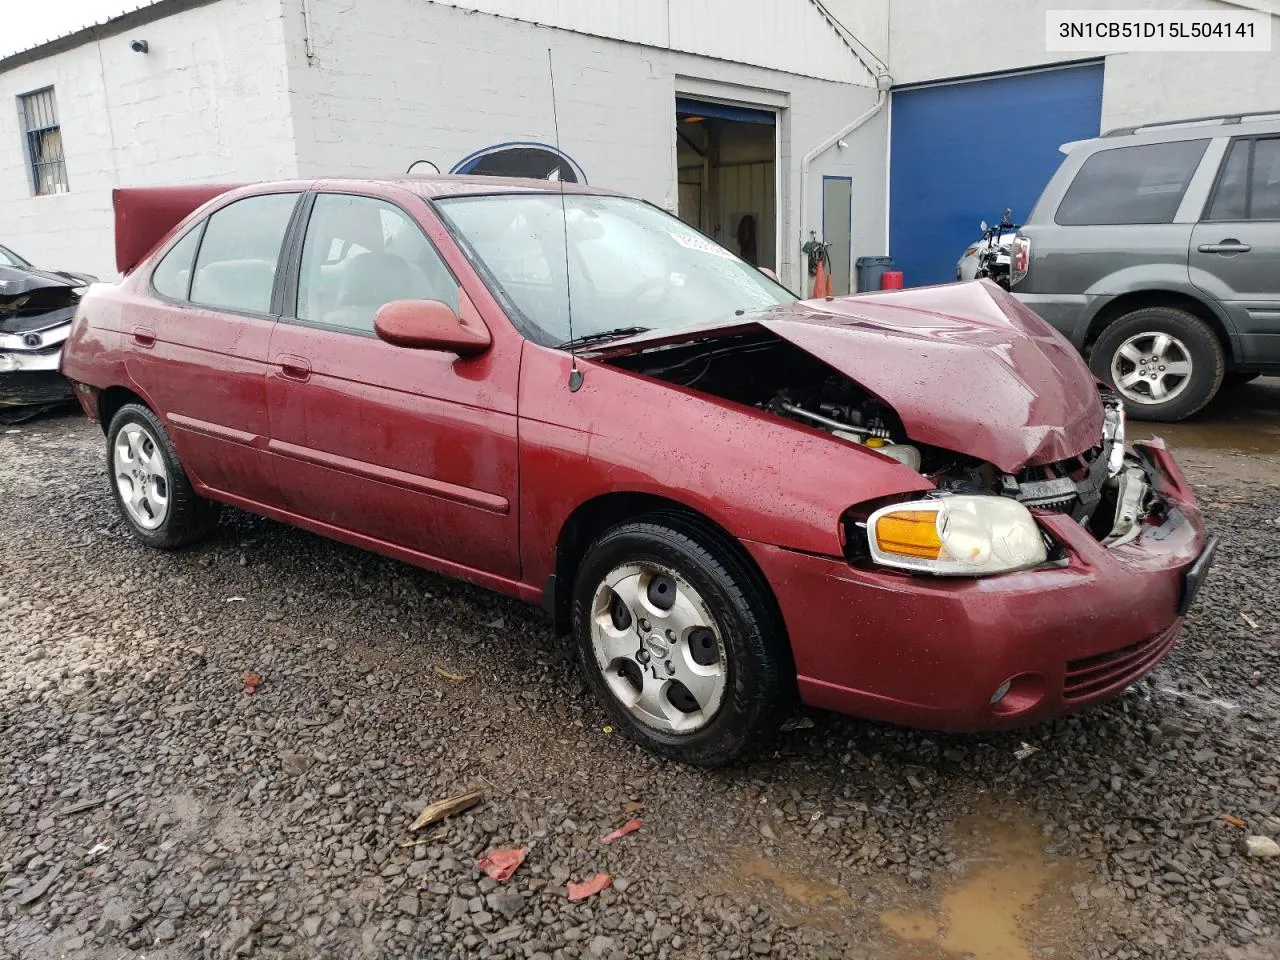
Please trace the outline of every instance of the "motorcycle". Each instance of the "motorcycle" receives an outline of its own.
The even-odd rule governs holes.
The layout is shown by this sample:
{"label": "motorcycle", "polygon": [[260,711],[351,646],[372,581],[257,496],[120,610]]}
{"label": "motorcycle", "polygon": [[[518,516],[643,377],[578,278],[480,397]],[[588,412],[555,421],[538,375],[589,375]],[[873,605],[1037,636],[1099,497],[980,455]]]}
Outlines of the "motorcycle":
{"label": "motorcycle", "polygon": [[1011,210],[1006,208],[1000,222],[990,226],[985,220],[980,223],[982,235],[979,241],[967,249],[957,265],[956,280],[989,278],[1008,291],[1010,287],[1010,258],[1013,241],[1017,234],[1018,225],[1011,221]]}

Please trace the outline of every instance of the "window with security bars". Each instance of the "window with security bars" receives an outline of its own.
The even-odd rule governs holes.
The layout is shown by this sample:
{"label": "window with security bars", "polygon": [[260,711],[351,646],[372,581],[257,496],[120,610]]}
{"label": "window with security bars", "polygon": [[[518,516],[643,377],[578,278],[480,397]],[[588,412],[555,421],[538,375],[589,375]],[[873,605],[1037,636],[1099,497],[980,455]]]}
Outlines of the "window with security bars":
{"label": "window with security bars", "polygon": [[59,194],[69,191],[60,127],[58,120],[53,86],[19,96],[20,117],[26,136],[33,191],[37,195]]}

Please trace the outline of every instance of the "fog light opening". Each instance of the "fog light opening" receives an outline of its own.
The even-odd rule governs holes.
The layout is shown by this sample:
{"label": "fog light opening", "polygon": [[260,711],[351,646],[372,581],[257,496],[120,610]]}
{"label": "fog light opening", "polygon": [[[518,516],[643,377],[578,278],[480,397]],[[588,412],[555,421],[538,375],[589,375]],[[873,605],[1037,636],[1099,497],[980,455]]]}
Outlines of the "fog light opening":
{"label": "fog light opening", "polygon": [[1044,698],[1047,688],[1046,678],[1040,673],[1026,673],[1016,675],[1001,683],[989,698],[990,711],[999,716],[1013,716],[1027,712],[1038,706]]}

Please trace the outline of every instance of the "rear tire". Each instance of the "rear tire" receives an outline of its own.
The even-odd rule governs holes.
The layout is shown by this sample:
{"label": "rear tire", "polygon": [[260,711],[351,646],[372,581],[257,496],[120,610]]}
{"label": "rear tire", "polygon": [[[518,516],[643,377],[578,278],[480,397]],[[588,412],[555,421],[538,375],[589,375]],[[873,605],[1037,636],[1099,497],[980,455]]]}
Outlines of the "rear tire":
{"label": "rear tire", "polygon": [[706,768],[727,764],[770,741],[785,715],[795,681],[780,617],[765,584],[719,533],[678,515],[661,513],[615,526],[590,546],[578,570],[573,587],[572,631],[582,673],[616,725],[654,753]]}
{"label": "rear tire", "polygon": [[1106,328],[1093,346],[1089,363],[1094,374],[1112,386],[1121,397],[1128,415],[1135,419],[1170,422],[1183,419],[1199,411],[1216,395],[1224,379],[1225,357],[1222,346],[1215,333],[1203,320],[1184,310],[1166,307],[1149,307],[1134,311],[1121,317]]}
{"label": "rear tire", "polygon": [[172,549],[187,545],[204,537],[217,525],[219,506],[199,496],[194,491],[161,421],[149,408],[131,403],[121,407],[113,417],[107,430],[106,462],[111,489],[121,515],[135,537],[150,547]]}

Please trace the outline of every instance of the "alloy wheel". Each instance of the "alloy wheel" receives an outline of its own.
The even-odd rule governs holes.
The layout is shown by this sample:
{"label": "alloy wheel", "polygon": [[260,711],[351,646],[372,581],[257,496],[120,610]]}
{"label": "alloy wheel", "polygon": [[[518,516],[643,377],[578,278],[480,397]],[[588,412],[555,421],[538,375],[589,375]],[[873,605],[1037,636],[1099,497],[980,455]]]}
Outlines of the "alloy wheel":
{"label": "alloy wheel", "polygon": [[1128,400],[1137,404],[1150,405],[1170,402],[1186,390],[1192,379],[1193,365],[1189,349],[1181,340],[1166,333],[1156,332],[1143,332],[1130,337],[1121,344],[1111,359],[1111,379],[1117,390]]}
{"label": "alloy wheel", "polygon": [[170,504],[170,486],[168,469],[155,437],[144,425],[129,421],[118,431],[113,450],[114,478],[121,501],[131,520],[143,529],[153,530],[159,527],[167,517]]}
{"label": "alloy wheel", "polygon": [[700,594],[676,572],[659,564],[644,562],[619,565],[598,586],[593,596],[590,627],[595,659],[613,696],[642,724],[666,732],[688,734],[703,728],[711,721],[723,702],[729,670],[723,638],[718,623]]}

